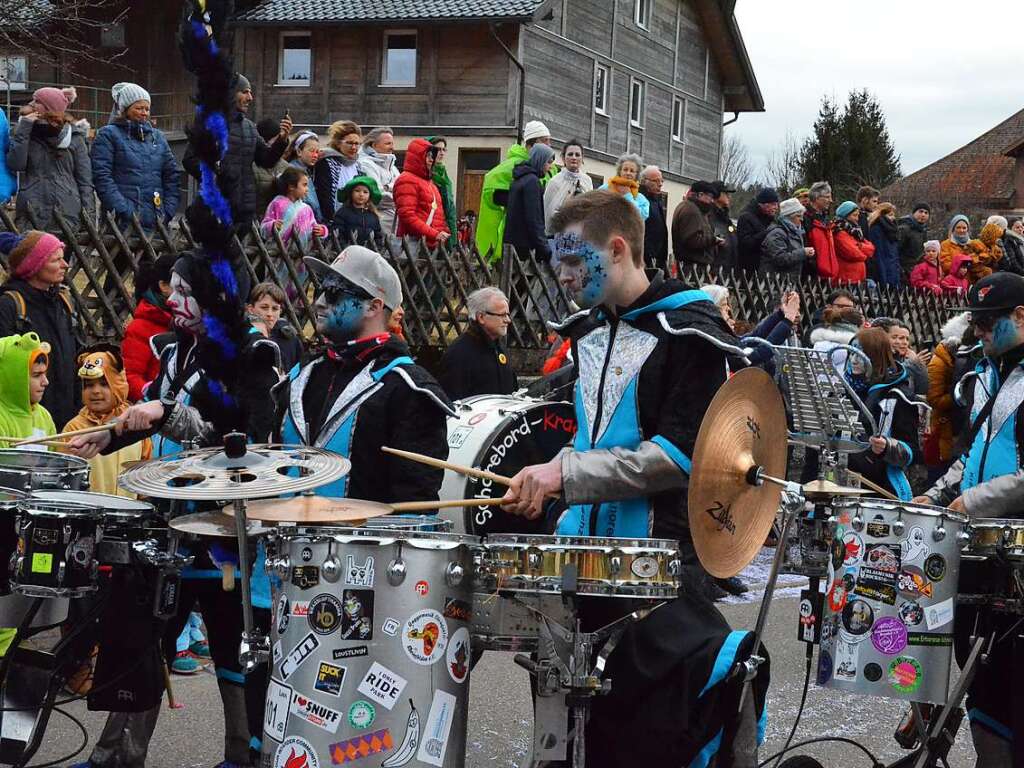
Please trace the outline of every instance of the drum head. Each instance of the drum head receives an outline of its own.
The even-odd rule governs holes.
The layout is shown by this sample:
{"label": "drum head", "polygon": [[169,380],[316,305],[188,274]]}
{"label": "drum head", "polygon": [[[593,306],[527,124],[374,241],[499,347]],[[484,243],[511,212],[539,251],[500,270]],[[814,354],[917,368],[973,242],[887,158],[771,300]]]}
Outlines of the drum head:
{"label": "drum head", "polygon": [[50,501],[63,501],[98,509],[103,511],[106,517],[132,519],[152,515],[155,511],[153,506],[146,502],[135,499],[113,495],[79,491],[39,490],[32,493],[32,498]]}

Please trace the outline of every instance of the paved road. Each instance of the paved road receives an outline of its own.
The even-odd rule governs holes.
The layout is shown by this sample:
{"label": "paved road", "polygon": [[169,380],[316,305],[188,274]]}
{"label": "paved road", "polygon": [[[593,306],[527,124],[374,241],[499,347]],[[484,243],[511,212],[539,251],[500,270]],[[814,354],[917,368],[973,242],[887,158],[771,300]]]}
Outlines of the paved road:
{"label": "paved road", "polygon": [[[511,654],[487,652],[472,674],[467,766],[516,768],[527,763],[531,727],[531,711],[527,674],[512,663]],[[185,703],[184,709],[163,711],[149,754],[149,768],[179,768],[212,766],[221,760],[222,721],[214,676],[205,673],[191,678],[174,677],[176,696]],[[827,691],[812,686],[797,739],[840,735],[859,741],[881,759],[889,762],[904,754],[890,737],[903,711],[900,703]],[[791,589],[774,601],[765,639],[772,655],[772,678],[769,725],[763,756],[769,756],[785,742],[797,711],[804,675],[804,645],[795,640],[796,602]],[[65,755],[82,743],[79,731],[65,720],[56,715],[47,734],[46,744],[32,763],[37,764]],[[834,743],[803,749],[798,753],[813,755],[829,768],[857,768],[869,765],[866,757],[853,747]],[[759,604],[749,602],[722,605],[722,611],[735,628],[753,628]],[[965,729],[950,755],[950,765],[959,768],[973,767],[975,756]],[[93,738],[99,732],[104,714],[87,712],[82,702],[68,706],[69,711],[83,720]]]}

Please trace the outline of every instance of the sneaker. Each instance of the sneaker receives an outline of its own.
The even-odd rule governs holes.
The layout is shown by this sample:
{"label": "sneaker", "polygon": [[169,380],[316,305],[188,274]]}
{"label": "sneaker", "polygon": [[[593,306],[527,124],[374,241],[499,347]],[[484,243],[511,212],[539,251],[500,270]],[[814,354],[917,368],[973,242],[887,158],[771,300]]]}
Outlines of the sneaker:
{"label": "sneaker", "polygon": [[726,592],[732,595],[737,596],[741,595],[749,591],[748,587],[736,576],[728,578],[714,580],[717,585]]}
{"label": "sneaker", "polygon": [[177,654],[171,665],[171,672],[180,675],[190,675],[199,672],[202,668],[198,660],[187,651],[184,651]]}
{"label": "sneaker", "polygon": [[209,644],[205,639],[203,640],[194,642],[189,646],[188,651],[190,653],[194,656],[204,659],[211,659]]}

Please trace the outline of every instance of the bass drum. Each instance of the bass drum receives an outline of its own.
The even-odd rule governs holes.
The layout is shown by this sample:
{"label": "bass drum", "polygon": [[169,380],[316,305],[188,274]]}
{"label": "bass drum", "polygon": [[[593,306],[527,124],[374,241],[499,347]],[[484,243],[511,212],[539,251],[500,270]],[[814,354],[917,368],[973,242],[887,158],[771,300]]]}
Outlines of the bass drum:
{"label": "bass drum", "polygon": [[[570,402],[546,401],[510,395],[478,395],[456,402],[455,407],[460,416],[448,418],[449,461],[511,477],[524,467],[549,461],[573,439],[576,429],[575,413]],[[497,505],[459,510],[442,510],[442,515],[451,520],[455,531],[480,536],[496,533],[515,533],[538,534],[549,532],[544,517],[531,520],[507,514]],[[503,486],[446,470],[440,493],[441,500],[476,498],[501,498],[507,490]]]}

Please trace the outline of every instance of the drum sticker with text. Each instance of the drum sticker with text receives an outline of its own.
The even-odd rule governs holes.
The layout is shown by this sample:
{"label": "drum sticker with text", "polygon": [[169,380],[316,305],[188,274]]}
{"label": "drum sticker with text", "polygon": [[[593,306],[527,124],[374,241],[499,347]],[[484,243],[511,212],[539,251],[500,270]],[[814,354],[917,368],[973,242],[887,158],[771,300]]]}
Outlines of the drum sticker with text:
{"label": "drum sticker with text", "polygon": [[369,702],[360,699],[355,701],[348,709],[348,721],[350,726],[356,729],[361,730],[370,727],[376,719],[376,711],[373,705]]}
{"label": "drum sticker with text", "polygon": [[394,743],[389,729],[385,728],[373,732],[354,737],[350,739],[330,745],[328,749],[333,764],[338,765],[353,762],[370,755],[378,755],[392,748]]}
{"label": "drum sticker with text", "polygon": [[871,636],[873,646],[881,653],[892,656],[902,652],[908,644],[908,631],[902,621],[895,617],[887,616],[879,618],[872,629]]}
{"label": "drum sticker with text", "polygon": [[276,750],[274,764],[274,768],[319,768],[319,760],[316,751],[310,743],[301,737],[297,736],[288,736]]}
{"label": "drum sticker with text", "polygon": [[895,574],[899,573],[901,561],[901,550],[898,544],[867,544],[865,550],[864,565],[874,569]]}
{"label": "drum sticker with text", "polygon": [[314,688],[319,691],[335,696],[339,696],[343,687],[346,674],[346,668],[338,665],[331,664],[327,662],[321,662],[318,670],[316,682],[314,684]]}
{"label": "drum sticker with text", "polygon": [[889,665],[888,676],[889,684],[899,693],[913,693],[920,687],[923,677],[923,671],[919,662],[914,658],[907,656],[897,656]]}
{"label": "drum sticker with text", "polygon": [[291,580],[292,584],[303,590],[312,588],[320,584],[320,574],[318,566],[293,566]]}
{"label": "drum sticker with text", "polygon": [[395,619],[389,617],[384,620],[381,629],[385,634],[392,637],[396,637],[401,627],[401,623]]}
{"label": "drum sticker with text", "polygon": [[868,536],[875,538],[885,538],[891,535],[891,526],[887,523],[882,515],[876,515],[871,522],[866,524],[865,531]]}
{"label": "drum sticker with text", "polygon": [[443,765],[456,706],[456,697],[443,690],[436,690],[423,731],[420,745],[417,755],[417,760],[439,767]]}
{"label": "drum sticker with text", "polygon": [[407,684],[407,680],[375,660],[356,690],[389,710],[393,708]]}
{"label": "drum sticker with text", "polygon": [[279,596],[276,606],[275,619],[276,627],[279,635],[284,633],[288,627],[290,616],[290,603],[288,598],[284,593]]}
{"label": "drum sticker with text", "polygon": [[446,597],[445,599],[443,613],[444,617],[458,621],[469,622],[472,620],[472,605],[468,602],[454,598]]}
{"label": "drum sticker with text", "polygon": [[368,646],[363,645],[361,646],[357,646],[342,648],[337,648],[332,651],[333,660],[339,660],[367,656],[368,654]]}
{"label": "drum sticker with text", "polygon": [[343,611],[341,639],[350,640],[371,640],[373,635],[374,591],[370,590],[346,589],[343,593],[343,599],[342,603]]}
{"label": "drum sticker with text", "polygon": [[921,597],[928,598],[932,597],[933,591],[933,587],[931,583],[924,575],[921,569],[915,566],[905,566],[899,575],[899,592],[907,597],[916,598]]}
{"label": "drum sticker with text", "polygon": [[410,762],[415,755],[420,742],[422,726],[419,713],[414,704],[412,699],[409,699],[410,712],[407,718],[406,726],[402,741],[395,751],[381,764],[381,768],[400,768]]}
{"label": "drum sticker with text", "polygon": [[268,686],[265,706],[264,733],[275,741],[279,742],[283,741],[285,735],[289,710],[293,689],[271,678]]}
{"label": "drum sticker with text", "polygon": [[289,652],[281,664],[280,672],[283,680],[287,680],[304,661],[318,648],[320,643],[315,634],[311,632],[297,645]]}
{"label": "drum sticker with text", "polygon": [[290,709],[290,713],[306,722],[330,733],[336,733],[342,718],[341,713],[298,692],[293,692]]}
{"label": "drum sticker with text", "polygon": [[443,616],[434,609],[425,609],[415,613],[404,624],[401,636],[403,646],[408,657],[417,664],[430,665],[444,658],[448,642],[448,628]]}
{"label": "drum sticker with text", "polygon": [[919,526],[914,526],[908,533],[907,538],[901,542],[901,555],[904,563],[914,561],[923,557],[928,550],[924,529]]}
{"label": "drum sticker with text", "polygon": [[924,632],[908,632],[907,646],[932,647],[951,647],[953,643],[953,636],[950,634],[939,634]]}
{"label": "drum sticker with text", "polygon": [[473,433],[473,428],[468,426],[460,426],[455,428],[449,433],[448,440],[449,447],[458,449],[462,447],[466,440]]}
{"label": "drum sticker with text", "polygon": [[897,583],[898,577],[897,573],[885,570],[881,570],[865,565],[861,567],[859,577],[853,591],[857,595],[890,605],[895,605],[897,596]]}
{"label": "drum sticker with text", "polygon": [[307,619],[310,627],[315,633],[322,635],[328,635],[338,630],[341,625],[342,603],[333,595],[326,592],[317,596],[310,601]]}
{"label": "drum sticker with text", "polygon": [[859,660],[859,655],[860,643],[850,643],[839,640],[836,647],[834,674],[834,679],[848,682],[856,680]]}
{"label": "drum sticker with text", "polygon": [[55,544],[59,537],[58,529],[34,527],[32,534],[32,541],[41,546],[49,546]]}
{"label": "drum sticker with text", "polygon": [[842,618],[842,629],[840,633],[842,639],[849,643],[858,643],[866,638],[874,623],[874,610],[865,600],[857,598],[849,601],[843,609]]}
{"label": "drum sticker with text", "polygon": [[929,630],[933,630],[943,626],[953,621],[954,613],[954,597],[950,598],[925,608],[925,617],[926,625]]}
{"label": "drum sticker with text", "polygon": [[357,563],[353,555],[347,555],[345,568],[344,585],[348,586],[365,587],[373,587],[374,583],[374,557],[369,555],[363,563]]}
{"label": "drum sticker with text", "polygon": [[864,546],[863,541],[860,535],[852,531],[848,531],[843,537],[842,541],[844,550],[842,564],[846,566],[856,565],[861,562],[864,552]]}
{"label": "drum sticker with text", "polygon": [[446,664],[449,674],[455,683],[465,683],[469,670],[470,652],[470,636],[468,630],[464,627],[459,627],[452,635],[446,654]]}

